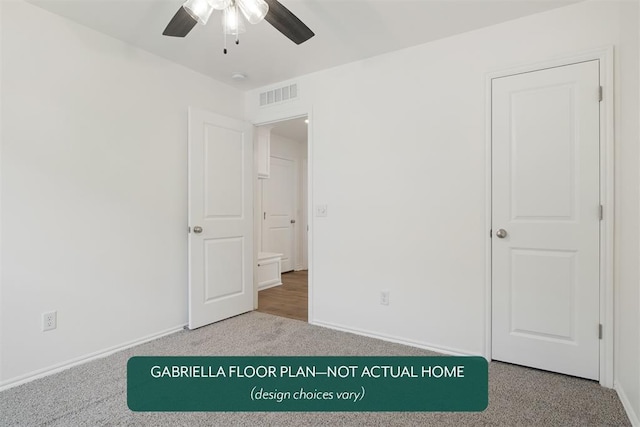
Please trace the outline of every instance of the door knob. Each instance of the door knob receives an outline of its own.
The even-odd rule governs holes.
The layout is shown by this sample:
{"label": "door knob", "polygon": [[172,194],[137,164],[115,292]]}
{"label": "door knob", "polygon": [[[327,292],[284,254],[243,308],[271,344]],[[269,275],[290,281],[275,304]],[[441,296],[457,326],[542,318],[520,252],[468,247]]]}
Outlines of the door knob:
{"label": "door knob", "polygon": [[506,230],[502,229],[498,229],[496,232],[496,236],[499,238],[505,238],[507,235],[508,234]]}
{"label": "door knob", "polygon": [[199,226],[195,226],[193,229],[194,233],[199,234],[203,232],[203,228]]}

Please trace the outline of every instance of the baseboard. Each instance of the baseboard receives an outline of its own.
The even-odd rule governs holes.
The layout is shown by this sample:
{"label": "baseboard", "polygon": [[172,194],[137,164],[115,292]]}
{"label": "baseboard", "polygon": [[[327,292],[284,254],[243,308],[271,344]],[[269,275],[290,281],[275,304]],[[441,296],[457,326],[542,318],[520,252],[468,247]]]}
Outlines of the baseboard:
{"label": "baseboard", "polygon": [[640,427],[640,417],[635,412],[633,407],[626,394],[624,390],[618,382],[614,380],[614,389],[615,389],[631,423],[635,427]]}
{"label": "baseboard", "polygon": [[357,328],[353,328],[333,323],[315,320],[313,321],[309,321],[310,324],[344,332],[346,332],[394,343],[405,345],[443,354],[455,356],[483,356],[479,353],[477,354],[462,350],[425,343],[391,336],[375,332]]}
{"label": "baseboard", "polygon": [[41,378],[54,374],[97,359],[103,358],[115,353],[180,331],[184,329],[185,325],[178,326],[150,335],[102,350],[42,369],[31,372],[27,374],[12,378],[6,381],[0,382],[0,391],[2,391]]}

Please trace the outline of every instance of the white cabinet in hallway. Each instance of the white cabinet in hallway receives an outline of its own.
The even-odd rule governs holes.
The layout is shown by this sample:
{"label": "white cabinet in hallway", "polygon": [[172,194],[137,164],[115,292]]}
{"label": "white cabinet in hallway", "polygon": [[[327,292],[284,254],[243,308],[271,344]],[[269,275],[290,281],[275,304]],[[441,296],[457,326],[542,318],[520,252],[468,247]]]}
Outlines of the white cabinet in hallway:
{"label": "white cabinet in hallway", "polygon": [[261,290],[277,286],[282,284],[281,277],[281,260],[282,254],[280,253],[264,252],[259,252],[258,257],[258,266],[257,271],[258,289]]}

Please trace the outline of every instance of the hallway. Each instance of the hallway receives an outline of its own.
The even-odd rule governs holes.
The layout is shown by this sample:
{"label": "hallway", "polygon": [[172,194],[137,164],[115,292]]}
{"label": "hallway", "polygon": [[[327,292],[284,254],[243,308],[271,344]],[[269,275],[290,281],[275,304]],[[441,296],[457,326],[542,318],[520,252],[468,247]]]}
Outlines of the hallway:
{"label": "hallway", "polygon": [[282,285],[263,290],[259,292],[258,301],[258,310],[256,311],[298,320],[308,322],[308,271],[303,271],[291,272],[282,274]]}

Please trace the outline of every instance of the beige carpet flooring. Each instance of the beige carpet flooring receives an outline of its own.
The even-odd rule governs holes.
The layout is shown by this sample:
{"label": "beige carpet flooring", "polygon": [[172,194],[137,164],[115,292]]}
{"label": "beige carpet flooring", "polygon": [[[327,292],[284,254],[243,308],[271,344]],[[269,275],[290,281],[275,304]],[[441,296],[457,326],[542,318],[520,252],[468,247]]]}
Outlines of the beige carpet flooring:
{"label": "beige carpet flooring", "polygon": [[427,351],[318,327],[299,321],[253,312],[193,331],[183,331],[0,393],[0,426],[9,426],[310,426],[315,425],[338,426],[622,426],[631,425],[614,390],[603,388],[596,382],[495,362],[490,364],[489,407],[482,413],[276,413],[133,413],[126,405],[126,364],[129,357],[136,355],[231,355],[349,355],[416,356],[434,354]]}

